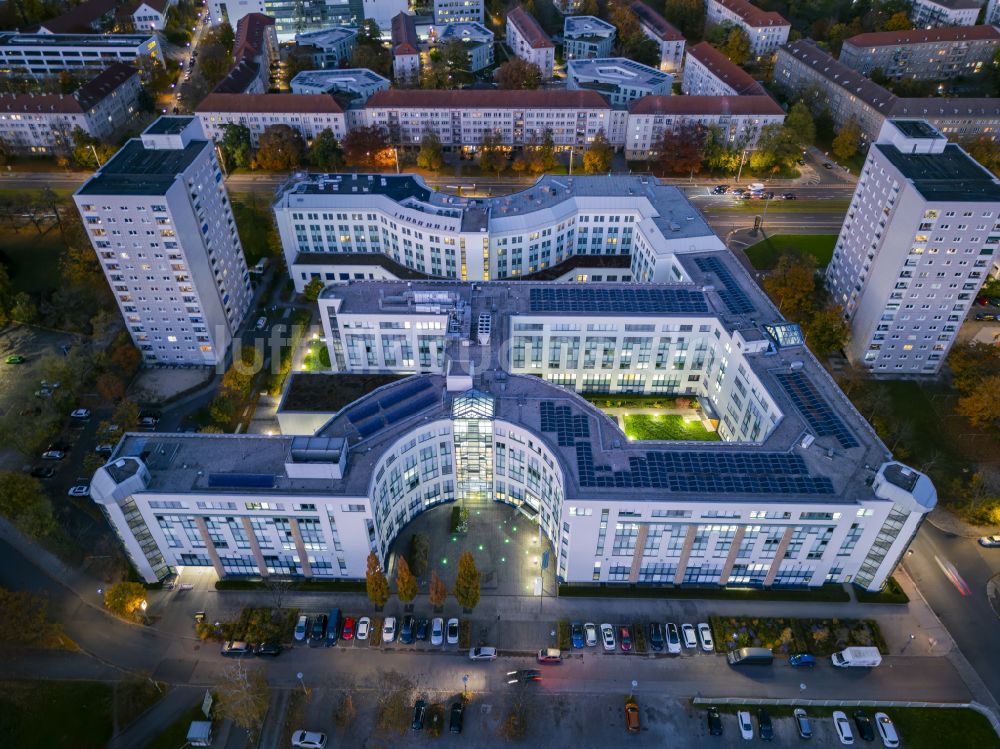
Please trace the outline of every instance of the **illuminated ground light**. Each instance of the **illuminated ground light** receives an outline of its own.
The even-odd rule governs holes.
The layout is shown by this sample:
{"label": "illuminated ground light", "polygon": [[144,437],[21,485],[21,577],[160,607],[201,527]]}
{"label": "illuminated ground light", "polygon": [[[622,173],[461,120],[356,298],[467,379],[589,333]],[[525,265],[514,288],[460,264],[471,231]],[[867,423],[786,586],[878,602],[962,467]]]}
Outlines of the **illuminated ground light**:
{"label": "illuminated ground light", "polygon": [[441,561],[442,565],[447,565],[448,561],[447,558],[443,558]]}
{"label": "illuminated ground light", "polygon": [[453,536],[451,539],[452,542],[456,542],[457,541],[457,537]]}
{"label": "illuminated ground light", "polygon": [[513,526],[512,529],[513,532],[517,532],[517,527],[515,526]]}
{"label": "illuminated ground light", "polygon": [[504,541],[505,545],[506,544],[510,542],[510,540],[509,538],[505,538]]}
{"label": "illuminated ground light", "polygon": [[484,546],[481,544],[478,545],[478,550],[481,551],[485,550],[484,549]]}
{"label": "illuminated ground light", "polygon": [[481,511],[479,510],[477,510],[476,513],[477,516],[481,515]]}
{"label": "illuminated ground light", "polygon": [[503,563],[505,563],[506,559],[505,557],[501,557],[500,560]]}

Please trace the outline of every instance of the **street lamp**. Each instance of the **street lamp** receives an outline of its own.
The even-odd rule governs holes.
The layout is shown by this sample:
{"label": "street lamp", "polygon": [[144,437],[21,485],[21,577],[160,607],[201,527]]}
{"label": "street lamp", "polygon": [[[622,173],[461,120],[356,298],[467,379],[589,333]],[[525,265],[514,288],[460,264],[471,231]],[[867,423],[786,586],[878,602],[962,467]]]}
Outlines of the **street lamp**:
{"label": "street lamp", "polygon": [[469,679],[469,675],[465,674],[462,678],[463,682],[463,702],[467,701],[467,684]]}
{"label": "street lamp", "polygon": [[297,679],[299,680],[303,690],[303,694],[308,694],[304,683],[304,676],[303,672],[298,672],[296,675]]}
{"label": "street lamp", "polygon": [[145,614],[148,604],[147,602],[144,598],[140,603],[140,608],[144,615]]}

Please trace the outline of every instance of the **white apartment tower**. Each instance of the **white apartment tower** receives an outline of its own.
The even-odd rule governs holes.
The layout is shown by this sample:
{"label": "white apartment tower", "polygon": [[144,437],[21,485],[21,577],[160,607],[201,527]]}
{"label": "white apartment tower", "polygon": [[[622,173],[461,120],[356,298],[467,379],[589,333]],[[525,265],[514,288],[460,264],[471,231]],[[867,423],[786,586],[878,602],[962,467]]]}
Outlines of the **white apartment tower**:
{"label": "white apartment tower", "polygon": [[225,359],[225,352],[251,306],[252,294],[247,267],[218,160],[195,117],[160,117],[137,139],[131,139],[74,194],[75,201],[135,344],[148,364],[214,365]]}
{"label": "white apartment tower", "polygon": [[847,351],[849,358],[881,376],[937,374],[977,293],[988,274],[1000,242],[1000,182],[961,149],[924,120],[887,120],[868,154],[826,274],[826,284],[852,327]]}

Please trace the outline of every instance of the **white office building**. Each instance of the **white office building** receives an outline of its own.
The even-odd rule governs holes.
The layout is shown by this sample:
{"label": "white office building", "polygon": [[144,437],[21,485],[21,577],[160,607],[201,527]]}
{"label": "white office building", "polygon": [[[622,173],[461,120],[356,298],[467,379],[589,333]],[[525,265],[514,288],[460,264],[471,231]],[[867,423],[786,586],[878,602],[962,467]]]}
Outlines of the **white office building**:
{"label": "white office building", "polygon": [[712,25],[732,24],[743,29],[748,35],[753,56],[759,59],[773,55],[779,47],[787,42],[790,29],[789,21],[776,12],[762,10],[747,0],[706,0],[706,22]]}
{"label": "white office building", "polygon": [[[127,434],[91,483],[91,498],[102,508],[143,578],[154,582],[186,567],[212,567],[219,576],[292,575],[315,578],[363,578],[369,551],[385,563],[394,540],[418,513],[452,501],[484,514],[497,502],[515,507],[551,546],[556,576],[568,583],[626,583],[798,587],[847,582],[875,591],[888,579],[937,495],[928,477],[897,462],[804,346],[799,327],[785,322],[728,251],[678,254],[672,261],[678,272],[673,284],[543,284],[527,282],[354,282],[326,287],[319,300],[333,361],[353,372],[406,372],[412,376],[377,389],[335,414],[315,434],[295,436]],[[697,399],[723,442],[635,441],[575,391],[677,394]]]}
{"label": "white office building", "polygon": [[435,39],[438,44],[444,44],[453,40],[459,40],[465,45],[469,57],[470,71],[475,72],[494,64],[494,34],[480,23],[476,22],[449,23],[441,28]]}
{"label": "white office building", "polygon": [[681,87],[682,93],[693,96],[749,96],[766,94],[764,87],[742,68],[733,63],[729,58],[706,42],[702,42],[688,48]]}
{"label": "white office building", "polygon": [[669,96],[672,90],[673,76],[669,74],[626,58],[603,58],[599,59],[576,59],[567,61],[567,91],[585,90],[594,91],[607,98],[614,107],[624,107],[632,102],[647,96]]}
{"label": "white office building", "polygon": [[434,22],[439,25],[453,23],[482,23],[485,19],[484,0],[434,0],[433,4]]}
{"label": "white office building", "polygon": [[293,94],[329,94],[340,92],[353,96],[356,101],[363,103],[375,92],[389,89],[390,84],[389,80],[366,68],[357,68],[353,69],[335,69],[304,71],[297,74],[289,83]]}
{"label": "white office building", "polygon": [[564,19],[563,42],[563,56],[565,60],[604,58],[610,57],[613,49],[616,36],[616,29],[612,24],[592,16],[568,16]]}
{"label": "white office building", "polygon": [[[339,280],[340,262],[362,263],[384,269],[378,254],[409,270],[430,277],[473,281],[522,277],[555,267],[577,256],[631,256],[631,274],[636,281],[659,282],[678,278],[681,271],[670,262],[676,253],[721,249],[722,244],[679,190],[645,177],[542,177],[532,187],[509,196],[490,198],[464,198],[430,190],[418,175],[333,175],[315,174],[285,185],[274,202],[274,213],[289,272],[299,291],[314,278],[326,281]],[[379,271],[375,278],[401,277]]]}
{"label": "white office building", "polygon": [[225,360],[229,344],[250,309],[252,294],[247,266],[215,150],[194,117],[160,117],[143,132],[141,138],[132,139],[74,194],[74,200],[131,335],[146,364],[215,365]]}
{"label": "white office building", "polygon": [[508,13],[506,20],[506,41],[514,55],[539,67],[543,80],[552,79],[555,56],[555,46],[549,37],[534,18],[522,6],[518,6]]}
{"label": "white office building", "polygon": [[641,31],[658,45],[660,56],[659,68],[663,71],[676,75],[681,72],[684,62],[685,46],[686,42],[684,37],[678,29],[671,24],[661,15],[639,0],[634,0],[630,6],[639,23]]}
{"label": "white office building", "polygon": [[104,69],[117,62],[139,66],[149,65],[159,61],[160,53],[156,37],[148,34],[53,34],[44,33],[29,34],[8,32],[0,34],[0,69],[24,71],[35,76],[51,76],[61,72],[88,69]]}
{"label": "white office building", "polygon": [[995,177],[923,120],[888,120],[869,151],[826,274],[826,285],[852,327],[847,352],[850,359],[881,376],[932,375],[938,372],[1000,248],[1000,184]]}
{"label": "white office building", "polygon": [[357,31],[352,28],[336,27],[313,32],[297,34],[295,38],[296,46],[300,48],[310,48],[314,63],[317,68],[328,69],[335,69],[350,61],[356,44]]}
{"label": "white office building", "polygon": [[972,26],[976,24],[982,4],[981,0],[914,0],[910,13],[911,20],[916,28],[925,28],[959,26]]}

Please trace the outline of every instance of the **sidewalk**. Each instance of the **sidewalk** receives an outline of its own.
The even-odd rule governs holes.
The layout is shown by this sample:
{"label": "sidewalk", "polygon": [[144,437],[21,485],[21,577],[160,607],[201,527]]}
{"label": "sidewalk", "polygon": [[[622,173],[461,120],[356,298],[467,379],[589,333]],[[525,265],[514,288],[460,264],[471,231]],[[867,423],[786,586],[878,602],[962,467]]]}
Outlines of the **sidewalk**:
{"label": "sidewalk", "polygon": [[938,504],[927,517],[927,521],[940,531],[965,538],[976,538],[1000,532],[1000,526],[975,526]]}
{"label": "sidewalk", "polygon": [[187,687],[175,686],[163,698],[111,739],[107,749],[132,749],[145,746],[192,708],[201,702],[204,696],[205,690],[199,687]]}

